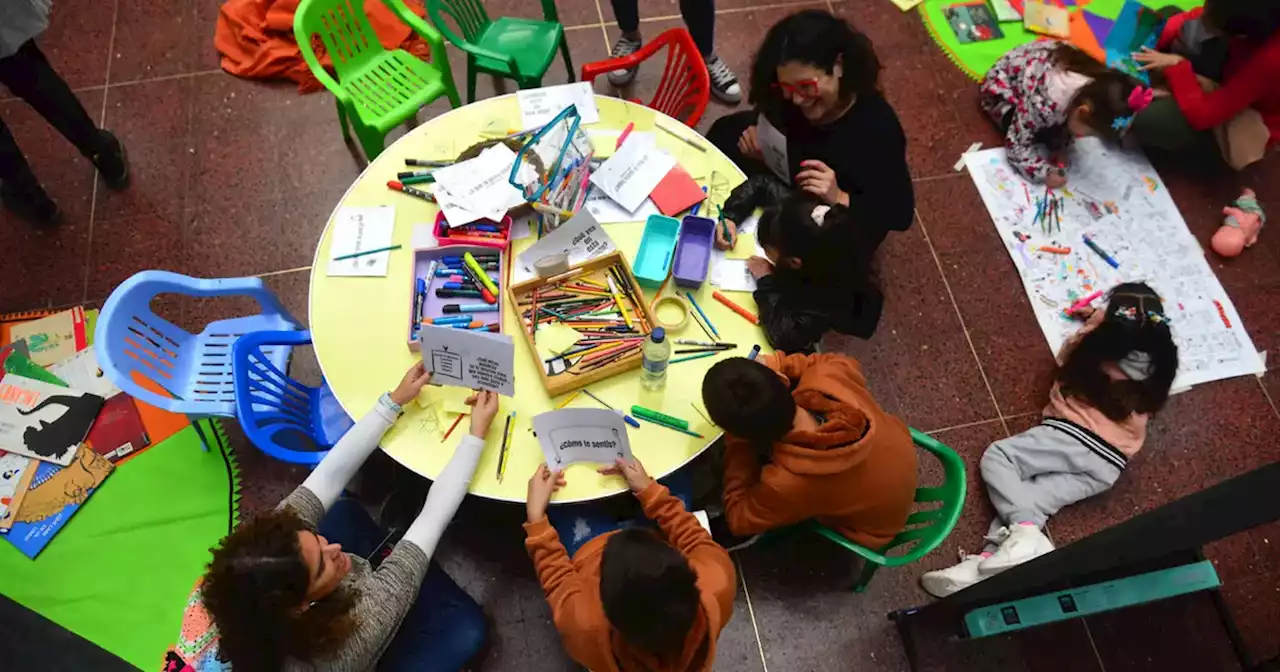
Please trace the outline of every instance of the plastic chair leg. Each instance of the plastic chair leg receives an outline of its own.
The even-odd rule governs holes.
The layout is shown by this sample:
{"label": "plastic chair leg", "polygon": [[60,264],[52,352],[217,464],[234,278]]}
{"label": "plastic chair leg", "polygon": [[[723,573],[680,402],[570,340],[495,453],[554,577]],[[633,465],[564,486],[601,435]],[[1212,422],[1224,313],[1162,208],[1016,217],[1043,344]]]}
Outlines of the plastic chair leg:
{"label": "plastic chair leg", "polygon": [[344,141],[348,142],[351,140],[346,109],[345,108],[340,101],[335,98],[335,103],[337,110],[338,118]]}
{"label": "plastic chair leg", "polygon": [[376,159],[384,148],[384,136],[374,129],[360,126],[356,126],[356,131],[368,162],[371,162]]}
{"label": "plastic chair leg", "polygon": [[864,592],[871,579],[880,566],[879,564],[863,559],[863,566],[859,576],[853,588],[853,592],[860,593]]}
{"label": "plastic chair leg", "polygon": [[193,416],[187,415],[188,418],[192,426],[200,439],[203,452],[210,452],[210,443],[200,424],[201,418],[197,416]]}
{"label": "plastic chair leg", "polygon": [[573,67],[569,48],[566,37],[562,34],[560,41],[560,49],[568,74],[568,81],[571,83],[576,81],[575,76],[575,72]]}
{"label": "plastic chair leg", "polygon": [[467,71],[467,103],[470,104],[475,101],[475,96],[477,73],[473,59],[469,57]]}

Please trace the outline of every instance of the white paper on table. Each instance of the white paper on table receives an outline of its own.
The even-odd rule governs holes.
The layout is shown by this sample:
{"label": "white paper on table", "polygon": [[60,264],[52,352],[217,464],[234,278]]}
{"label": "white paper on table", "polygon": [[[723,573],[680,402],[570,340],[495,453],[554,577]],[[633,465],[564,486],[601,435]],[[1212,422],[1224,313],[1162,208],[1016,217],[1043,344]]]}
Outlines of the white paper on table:
{"label": "white paper on table", "polygon": [[105,376],[98,364],[94,348],[88,348],[47,367],[48,371],[55,375],[73,389],[97,395],[107,400],[122,391]]}
{"label": "white paper on table", "polygon": [[[757,229],[760,219],[760,214],[754,213],[741,223],[738,223],[737,230],[738,235],[753,234]],[[757,252],[758,256],[765,256]]]}
{"label": "white paper on table", "polygon": [[675,165],[675,159],[658,149],[652,140],[628,137],[621,147],[591,175],[591,181],[628,212],[635,212],[667,174]]}
{"label": "white paper on table", "polygon": [[514,396],[514,343],[511,336],[484,331],[427,325],[423,325],[420,335],[420,350],[425,368],[432,373],[432,383],[490,390],[506,396]]}
{"label": "white paper on table", "polygon": [[590,212],[597,222],[603,224],[645,222],[650,215],[661,213],[651,199],[646,198],[634,212],[630,212],[623,208],[597,187],[593,186],[589,191],[583,206]]}
{"label": "white paper on table", "polygon": [[599,121],[599,115],[591,85],[587,81],[569,84],[559,85],[517,91],[517,99],[522,119],[522,129],[531,129],[545,125],[570,105],[575,105],[580,119],[580,124],[593,124]]}
{"label": "white paper on table", "polygon": [[765,163],[785,184],[791,184],[792,180],[788,161],[787,140],[784,134],[771,124],[762,113],[758,116],[757,133],[757,140]]}
{"label": "white paper on table", "polygon": [[529,237],[531,234],[530,224],[532,219],[531,215],[518,218],[513,221],[509,237],[511,241],[521,240]]}
{"label": "white paper on table", "polygon": [[718,261],[713,271],[713,283],[726,291],[754,292],[757,287],[756,281],[748,269],[747,260],[729,259],[725,258]]}
{"label": "white paper on table", "polygon": [[553,231],[518,255],[516,264],[513,268],[513,278],[517,282],[536,276],[535,262],[544,257],[560,253],[566,253],[571,266],[580,264],[591,259],[608,253],[617,248],[614,242],[587,209],[583,209]]}
{"label": "white paper on table", "polygon": [[394,233],[395,211],[393,206],[375,206],[371,207],[342,207],[336,214],[333,238],[330,248],[330,260],[327,271],[330,276],[379,277],[386,276],[391,251],[387,251],[343,260],[335,260],[334,257],[390,246]]}
{"label": "white paper on table", "polygon": [[438,241],[434,234],[434,226],[430,223],[418,223],[413,225],[411,241],[411,248],[415,250],[426,249],[432,249],[438,246]]}
{"label": "white paper on table", "polygon": [[559,471],[571,464],[582,462],[605,464],[613,464],[617,458],[631,459],[632,455],[627,432],[627,427],[621,415],[612,410],[602,409],[576,408],[552,411],[535,416],[532,421],[533,427],[543,451],[548,466],[554,471]]}
{"label": "white paper on table", "polygon": [[[475,158],[438,169],[433,173],[437,186],[434,194],[451,227],[461,226],[481,218],[500,221],[507,211],[525,203],[521,190],[509,184],[511,169],[516,159],[516,154],[504,144],[499,143],[488,148]],[[532,167],[522,165],[522,178],[531,178]]]}

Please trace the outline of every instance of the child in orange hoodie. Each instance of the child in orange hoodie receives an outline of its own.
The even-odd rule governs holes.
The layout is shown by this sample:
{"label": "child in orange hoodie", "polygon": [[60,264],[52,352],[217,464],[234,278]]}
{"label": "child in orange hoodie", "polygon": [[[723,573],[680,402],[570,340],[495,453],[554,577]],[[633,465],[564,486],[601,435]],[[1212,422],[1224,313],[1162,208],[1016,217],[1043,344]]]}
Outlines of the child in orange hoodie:
{"label": "child in orange hoodie", "polygon": [[702,672],[713,667],[718,635],[731,616],[736,588],[735,569],[726,551],[714,542],[684,505],[668,488],[649,477],[638,460],[626,461],[620,458],[615,465],[600,469],[601,473],[623,476],[649,519],[656,522],[661,534],[644,527],[617,528],[584,541],[573,526],[576,549],[571,558],[546,513],[552,493],[564,484],[564,476],[542,464],[530,480],[527,499],[526,545],[550,605],[554,623],[571,658],[595,672]]}
{"label": "child in orange hoodie", "polygon": [[857,361],[841,354],[789,355],[779,352],[753,361],[742,358],[725,359],[709,369],[702,386],[703,401],[711,419],[725,431],[723,503],[730,532],[745,537],[812,518],[833,528],[854,542],[872,549],[882,548],[903,529],[913,503],[917,480],[917,457],[909,430],[901,420],[885,412],[871,396]]}

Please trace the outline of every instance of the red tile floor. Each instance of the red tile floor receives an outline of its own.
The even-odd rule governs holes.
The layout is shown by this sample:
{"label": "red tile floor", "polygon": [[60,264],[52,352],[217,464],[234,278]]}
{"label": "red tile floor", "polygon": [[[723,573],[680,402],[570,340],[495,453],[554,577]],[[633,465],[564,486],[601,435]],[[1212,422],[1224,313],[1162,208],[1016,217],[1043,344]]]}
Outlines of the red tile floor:
{"label": "red tile floor", "polygon": [[[262,275],[298,317],[305,317],[312,250],[328,214],[361,167],[339,135],[332,98],[324,93],[300,97],[291,84],[242,81],[220,72],[211,40],[219,0],[59,0],[42,46],[96,118],[122,138],[131,155],[135,184],[123,194],[101,189],[90,166],[26,106],[0,91],[0,111],[66,215],[61,228],[41,235],[0,211],[0,250],[4,251],[0,312],[103,301],[115,285],[139,269],[164,268],[201,276]],[[722,0],[717,27],[718,52],[743,76],[765,27],[800,7],[830,8],[870,34],[886,67],[883,84],[906,129],[918,203],[918,224],[887,242],[882,259],[888,311],[873,342],[853,342],[848,349],[863,361],[879,399],[913,426],[935,433],[974,464],[988,443],[1031,425],[1044,399],[1051,358],[1011,265],[968,176],[950,168],[970,142],[1000,142],[975,107],[975,86],[936,49],[914,14],[902,14],[883,0],[777,4]],[[865,594],[842,590],[853,574],[847,558],[815,543],[775,554],[748,551],[739,557],[741,583],[735,616],[722,637],[717,670],[905,670],[906,660],[885,612],[929,601],[916,584],[919,573],[950,563],[958,546],[975,546],[991,512],[975,476],[969,505],[951,541],[916,566],[881,572]],[[1063,544],[1280,457],[1280,373],[1260,379],[1237,379],[1205,385],[1176,397],[1153,424],[1150,442],[1114,491],[1060,513],[1049,530]],[[469,500],[446,539],[441,561],[490,612],[495,628],[484,670],[569,669],[522,547],[518,508]],[[1174,669],[1185,649],[1225,645],[1221,640],[1158,637],[1181,611],[1152,609],[1128,622],[1123,615],[1078,621],[1011,642],[980,669]],[[1251,655],[1260,660],[1280,655],[1280,522],[1207,547],[1225,583],[1224,594]],[[1265,234],[1257,246],[1233,262],[1212,261],[1260,350],[1280,349],[1280,234]],[[1280,199],[1280,160],[1243,175],[1199,175],[1183,165],[1158,166],[1193,232],[1205,242],[1220,223],[1219,208],[1247,183],[1269,199]],[[559,0],[576,65],[600,59],[617,33],[607,1]],[[304,474],[241,445],[249,513],[270,506]],[[642,2],[643,31],[650,35],[680,24],[677,1]],[[200,324],[221,307],[173,302],[164,309],[184,323]],[[535,14],[537,3],[491,2],[493,13]],[[943,660],[927,669],[979,669],[960,660]],[[701,130],[731,108],[713,103]],[[547,83],[566,81],[560,63],[552,66]],[[642,71],[639,87],[654,83],[656,67]],[[442,100],[418,116],[424,120],[444,109]],[[465,60],[450,51],[458,82]],[[317,373],[303,352],[296,367]]]}

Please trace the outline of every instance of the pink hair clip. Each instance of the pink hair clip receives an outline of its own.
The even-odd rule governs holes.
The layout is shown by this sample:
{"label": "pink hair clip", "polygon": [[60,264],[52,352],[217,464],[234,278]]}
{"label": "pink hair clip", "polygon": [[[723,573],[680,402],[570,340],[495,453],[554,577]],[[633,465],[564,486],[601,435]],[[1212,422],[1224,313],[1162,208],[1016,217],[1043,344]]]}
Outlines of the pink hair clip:
{"label": "pink hair clip", "polygon": [[1154,90],[1148,87],[1136,86],[1130,94],[1127,101],[1134,113],[1139,113],[1152,103],[1154,99]]}

